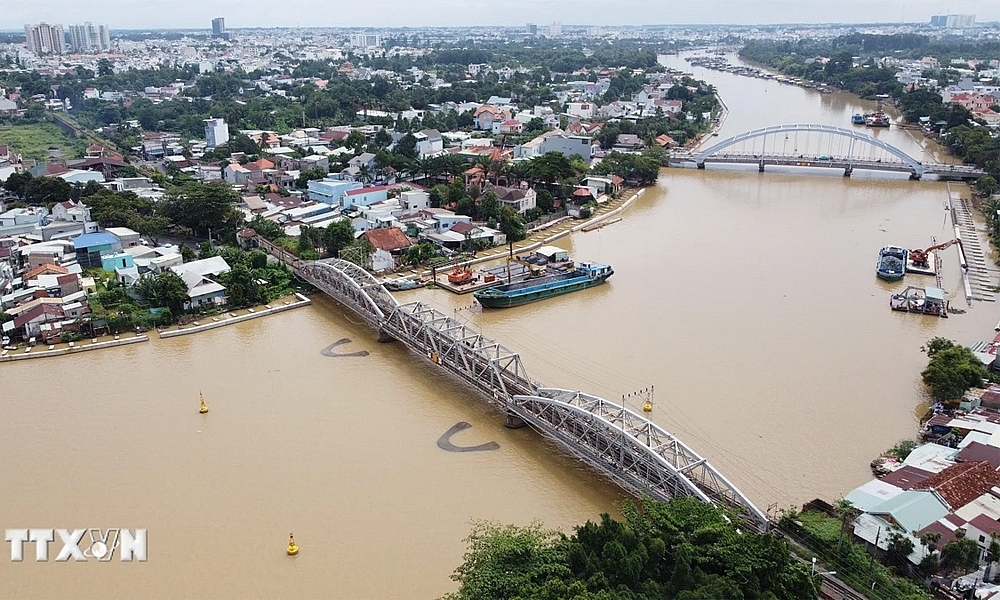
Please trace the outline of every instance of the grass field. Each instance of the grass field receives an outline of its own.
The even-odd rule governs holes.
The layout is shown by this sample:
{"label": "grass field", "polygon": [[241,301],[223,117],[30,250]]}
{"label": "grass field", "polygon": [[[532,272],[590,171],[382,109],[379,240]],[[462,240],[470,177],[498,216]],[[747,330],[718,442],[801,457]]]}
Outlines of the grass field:
{"label": "grass field", "polygon": [[41,161],[49,159],[48,148],[52,146],[57,147],[61,150],[63,159],[81,158],[86,146],[85,140],[69,138],[58,126],[51,123],[40,123],[38,124],[12,126],[8,125],[0,126],[0,145],[9,145],[12,151],[19,153],[25,158],[29,158]]}

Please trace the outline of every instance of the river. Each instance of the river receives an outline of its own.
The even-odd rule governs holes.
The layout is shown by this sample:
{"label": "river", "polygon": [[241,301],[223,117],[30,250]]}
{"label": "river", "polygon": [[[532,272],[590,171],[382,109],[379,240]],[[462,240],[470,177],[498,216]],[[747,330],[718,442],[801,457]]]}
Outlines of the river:
{"label": "river", "polygon": [[[622,493],[525,430],[507,430],[482,400],[397,344],[382,344],[347,311],[316,296],[309,307],[190,336],[65,357],[0,364],[0,528],[147,528],[149,561],[142,563],[35,563],[31,544],[21,564],[0,557],[0,597],[236,597],[429,598],[455,588],[448,576],[461,559],[472,520],[488,519],[525,524],[537,519],[563,531],[613,508]],[[490,312],[471,310],[472,298],[432,289],[398,293],[402,301],[421,299],[474,324],[521,355],[530,376],[547,384],[592,392],[611,399],[655,385],[653,419],[705,456],[761,507],[788,506],[816,497],[835,498],[870,478],[867,465],[880,451],[914,434],[924,398],[918,375],[926,361],[919,346],[936,334],[967,343],[990,336],[998,315],[994,304],[976,303],[965,313],[945,320],[889,312],[888,294],[901,286],[879,283],[872,272],[878,247],[890,243],[914,247],[949,238],[945,184],[880,178],[670,169],[612,226],[557,241],[577,258],[609,262],[617,272],[605,285],[526,307]],[[731,109],[720,136],[787,122],[814,122],[845,126],[861,104],[847,95],[828,94],[696,68],[695,75],[714,84]],[[459,420],[473,424],[451,440],[461,447],[496,441],[499,451],[449,453],[434,442]],[[956,260],[949,250],[944,281],[952,305],[965,309]],[[918,156],[922,142],[895,127],[878,136]],[[343,337],[353,340],[336,351],[369,351],[369,356],[327,357],[320,350]],[[302,552],[293,559],[284,555],[288,532],[294,532]],[[206,416],[196,412],[199,390],[212,408]],[[664,57],[669,65],[691,70],[680,57]]]}

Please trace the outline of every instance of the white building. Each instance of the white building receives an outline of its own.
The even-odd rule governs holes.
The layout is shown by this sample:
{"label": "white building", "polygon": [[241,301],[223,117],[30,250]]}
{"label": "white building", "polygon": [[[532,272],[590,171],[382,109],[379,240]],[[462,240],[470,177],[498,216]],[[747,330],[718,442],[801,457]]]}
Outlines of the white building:
{"label": "white building", "polygon": [[204,119],[205,127],[205,136],[207,141],[206,148],[215,148],[229,141],[229,129],[223,118]]}

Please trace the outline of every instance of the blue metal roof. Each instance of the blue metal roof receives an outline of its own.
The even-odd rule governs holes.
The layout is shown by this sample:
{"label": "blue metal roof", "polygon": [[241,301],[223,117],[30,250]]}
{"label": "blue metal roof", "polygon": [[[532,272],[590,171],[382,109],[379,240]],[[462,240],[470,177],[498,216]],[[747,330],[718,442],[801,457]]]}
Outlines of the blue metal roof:
{"label": "blue metal roof", "polygon": [[101,232],[84,234],[73,239],[74,247],[76,249],[93,247],[95,246],[119,244],[119,239],[110,233]]}

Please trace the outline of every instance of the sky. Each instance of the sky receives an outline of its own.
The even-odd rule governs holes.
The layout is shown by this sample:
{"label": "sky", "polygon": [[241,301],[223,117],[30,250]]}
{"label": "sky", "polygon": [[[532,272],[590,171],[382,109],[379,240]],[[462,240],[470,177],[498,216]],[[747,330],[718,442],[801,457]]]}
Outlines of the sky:
{"label": "sky", "polygon": [[225,16],[227,28],[292,26],[345,27],[458,26],[480,25],[519,26],[529,22],[544,25],[557,21],[569,25],[717,24],[927,22],[932,14],[976,14],[978,22],[1000,21],[1000,0],[559,0],[493,0],[489,2],[470,0],[298,0],[287,2],[277,0],[0,0],[0,30],[20,30],[24,24],[43,22],[66,25],[88,21],[119,29],[210,28],[211,18]]}

